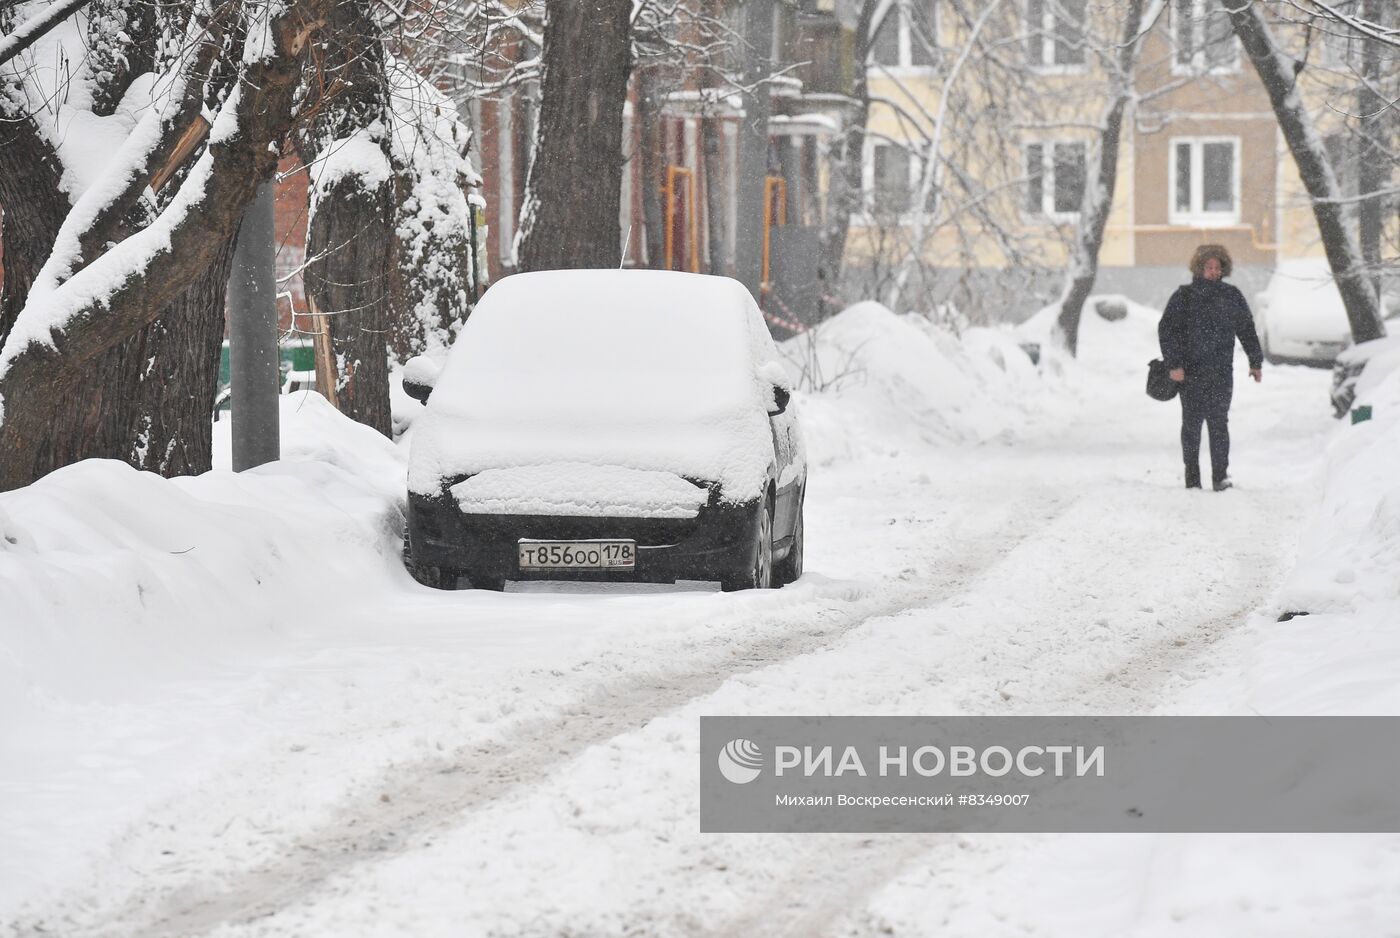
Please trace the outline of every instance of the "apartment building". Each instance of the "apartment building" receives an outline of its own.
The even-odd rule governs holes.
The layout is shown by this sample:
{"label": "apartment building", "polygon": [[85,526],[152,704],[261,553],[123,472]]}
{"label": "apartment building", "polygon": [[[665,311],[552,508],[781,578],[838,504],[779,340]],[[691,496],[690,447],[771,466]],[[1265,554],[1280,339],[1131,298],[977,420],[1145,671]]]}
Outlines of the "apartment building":
{"label": "apartment building", "polygon": [[[985,66],[970,65],[950,79],[969,41],[969,22],[951,17],[940,0],[888,0],[872,48],[868,73],[872,103],[864,171],[871,209],[863,218],[866,235],[857,241],[870,256],[883,215],[907,232],[931,206],[918,204],[922,148],[934,134],[944,94],[968,112],[947,120],[938,151],[975,182],[959,193],[984,192],[989,206],[970,227],[943,221],[922,246],[923,262],[949,274],[975,268],[1019,288],[1053,294],[1078,214],[1110,84],[1102,63],[1121,39],[1111,15],[1122,7],[1075,0],[1016,0],[985,25],[979,55],[1000,36],[1007,50],[998,68],[1008,81],[1003,100],[979,99],[976,82],[985,79]],[[1236,260],[1236,278],[1246,290],[1259,289],[1280,261],[1323,254],[1310,204],[1278,128],[1269,99],[1216,0],[1169,0],[1147,27],[1134,80],[1134,98],[1122,127],[1115,199],[1100,257],[1100,287],[1159,303],[1184,276],[1185,264],[1196,244],[1225,243]],[[1328,145],[1340,159],[1346,150],[1341,114],[1325,84],[1310,79],[1318,69],[1341,67],[1355,42],[1338,29],[1308,33],[1298,24],[1279,24],[1279,36],[1311,59],[1299,86]]]}

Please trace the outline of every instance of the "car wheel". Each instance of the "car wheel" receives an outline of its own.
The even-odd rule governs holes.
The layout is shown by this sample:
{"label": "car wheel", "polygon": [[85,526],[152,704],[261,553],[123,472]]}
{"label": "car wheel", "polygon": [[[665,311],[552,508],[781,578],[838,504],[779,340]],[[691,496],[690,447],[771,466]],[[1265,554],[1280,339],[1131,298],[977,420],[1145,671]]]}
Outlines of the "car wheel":
{"label": "car wheel", "polygon": [[753,548],[753,555],[750,569],[739,575],[726,578],[721,581],[721,589],[726,592],[750,589],[769,589],[773,587],[772,520],[772,504],[771,497],[766,497],[761,505],[755,544]]}
{"label": "car wheel", "polygon": [[1277,365],[1282,363],[1282,359],[1278,356],[1273,354],[1270,348],[1267,325],[1259,331],[1259,336],[1262,352],[1266,362],[1271,365]]}
{"label": "car wheel", "polygon": [[420,584],[431,588],[445,590],[455,589],[459,575],[457,571],[444,569],[436,566],[419,563],[413,556],[409,539],[405,532],[402,555],[404,566],[414,580]]}
{"label": "car wheel", "polygon": [[804,538],[803,501],[800,501],[794,528],[792,545],[786,557],[776,564],[774,573],[775,585],[784,586],[799,579],[803,571]]}
{"label": "car wheel", "polygon": [[473,576],[468,574],[468,580],[471,589],[475,589],[500,592],[504,590],[505,583],[504,578],[479,575]]}

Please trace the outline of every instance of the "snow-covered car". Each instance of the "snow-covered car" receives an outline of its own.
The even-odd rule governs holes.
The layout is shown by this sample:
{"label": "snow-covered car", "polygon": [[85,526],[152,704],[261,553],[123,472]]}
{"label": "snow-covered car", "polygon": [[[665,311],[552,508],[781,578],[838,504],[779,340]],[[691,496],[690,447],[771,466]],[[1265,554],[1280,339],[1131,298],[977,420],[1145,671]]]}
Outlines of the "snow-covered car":
{"label": "snow-covered car", "polygon": [[464,576],[473,587],[499,589],[505,580],[718,581],[725,590],[784,585],[802,575],[806,460],[787,376],[759,311],[745,287],[727,278],[664,271],[578,270],[518,274],[494,284],[465,323],[439,373],[421,357],[405,366],[404,390],[427,405],[414,422],[409,465],[405,560],[421,583],[451,589]]}
{"label": "snow-covered car", "polygon": [[1350,328],[1345,309],[1326,260],[1321,258],[1283,260],[1274,272],[1266,289],[1256,296],[1255,314],[1257,331],[1267,360],[1272,364],[1290,363],[1295,364],[1331,365],[1351,341]]}

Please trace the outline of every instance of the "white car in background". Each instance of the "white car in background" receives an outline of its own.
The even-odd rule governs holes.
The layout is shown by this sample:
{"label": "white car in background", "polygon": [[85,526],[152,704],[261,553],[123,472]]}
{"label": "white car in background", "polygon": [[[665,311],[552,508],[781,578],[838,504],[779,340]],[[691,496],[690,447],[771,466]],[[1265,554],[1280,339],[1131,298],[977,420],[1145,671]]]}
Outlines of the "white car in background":
{"label": "white car in background", "polygon": [[1255,313],[1256,327],[1266,359],[1270,364],[1301,364],[1331,366],[1341,352],[1351,344],[1350,327],[1342,301],[1325,257],[1285,260],[1279,264],[1265,290],[1256,295]]}

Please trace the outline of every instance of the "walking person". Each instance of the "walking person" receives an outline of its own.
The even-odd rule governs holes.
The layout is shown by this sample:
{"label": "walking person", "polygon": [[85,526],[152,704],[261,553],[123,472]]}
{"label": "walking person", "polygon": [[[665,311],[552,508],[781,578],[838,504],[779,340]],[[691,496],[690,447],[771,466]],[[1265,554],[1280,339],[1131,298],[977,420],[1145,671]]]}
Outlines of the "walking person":
{"label": "walking person", "polygon": [[1248,304],[1238,288],[1222,281],[1232,273],[1232,259],[1222,245],[1202,245],[1195,250],[1189,265],[1193,281],[1175,290],[1157,327],[1162,357],[1172,380],[1181,383],[1182,426],[1181,441],[1186,488],[1201,488],[1199,455],[1203,422],[1208,427],[1213,489],[1218,492],[1232,487],[1228,471],[1230,443],[1227,419],[1233,392],[1232,364],[1236,337],[1248,357],[1250,374],[1257,383],[1262,380],[1262,351]]}

